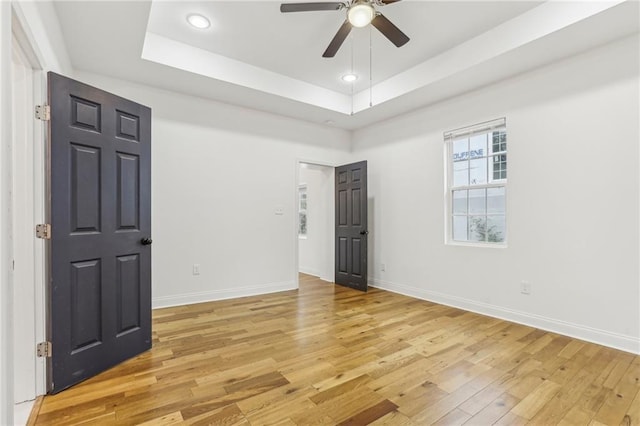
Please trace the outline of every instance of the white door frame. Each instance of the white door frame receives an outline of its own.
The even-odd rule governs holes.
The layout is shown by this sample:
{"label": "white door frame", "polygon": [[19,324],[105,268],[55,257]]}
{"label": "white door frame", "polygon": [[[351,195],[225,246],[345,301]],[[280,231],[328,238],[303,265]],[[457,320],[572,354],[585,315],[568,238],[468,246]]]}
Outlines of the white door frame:
{"label": "white door frame", "polygon": [[[322,161],[302,159],[298,158],[295,162],[295,180],[294,184],[295,204],[293,217],[295,218],[294,223],[294,257],[295,255],[294,265],[295,269],[294,274],[294,279],[295,287],[299,289],[299,247],[298,224],[299,188],[300,180],[300,168],[302,163],[307,164],[328,167],[332,169],[331,176],[333,183],[332,187],[335,188],[334,171],[336,166],[334,164]],[[331,264],[335,263],[335,232],[334,227],[331,228],[328,240],[331,246],[329,250],[332,254],[328,260]],[[335,207],[333,202],[329,204],[330,213],[329,211],[330,217],[334,217],[335,213],[334,211]],[[332,277],[330,282],[334,282]]]}
{"label": "white door frame", "polygon": [[36,343],[46,340],[46,271],[45,240],[35,239],[35,224],[46,222],[45,139],[46,123],[34,119],[34,105],[46,103],[46,78],[32,44],[22,28],[18,19],[14,13],[12,21],[12,56],[20,61],[28,81],[22,92],[23,99],[17,101],[20,111],[14,110],[16,125],[23,127],[13,132],[12,145],[13,209],[14,213],[12,227],[15,268],[13,277],[14,297],[14,402],[28,401],[46,393],[46,360],[35,356]]}

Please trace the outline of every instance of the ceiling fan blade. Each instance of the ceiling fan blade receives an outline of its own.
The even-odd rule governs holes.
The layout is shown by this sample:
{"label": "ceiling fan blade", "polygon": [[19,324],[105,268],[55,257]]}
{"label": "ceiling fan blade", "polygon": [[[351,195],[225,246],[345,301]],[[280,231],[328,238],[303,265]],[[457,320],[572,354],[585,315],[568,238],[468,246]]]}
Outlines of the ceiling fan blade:
{"label": "ceiling fan blade", "polygon": [[291,12],[320,11],[339,10],[344,7],[344,4],[340,2],[314,2],[312,3],[284,3],[280,5],[280,11],[284,13]]}
{"label": "ceiling fan blade", "polygon": [[402,0],[381,0],[382,3],[386,5],[387,4],[389,4],[401,1]]}
{"label": "ceiling fan blade", "polygon": [[396,46],[400,47],[407,43],[411,39],[405,34],[382,14],[378,14],[370,23],[375,27]]}
{"label": "ceiling fan blade", "polygon": [[352,27],[348,20],[346,20],[339,29],[322,56],[326,58],[334,57],[337,52],[351,31]]}

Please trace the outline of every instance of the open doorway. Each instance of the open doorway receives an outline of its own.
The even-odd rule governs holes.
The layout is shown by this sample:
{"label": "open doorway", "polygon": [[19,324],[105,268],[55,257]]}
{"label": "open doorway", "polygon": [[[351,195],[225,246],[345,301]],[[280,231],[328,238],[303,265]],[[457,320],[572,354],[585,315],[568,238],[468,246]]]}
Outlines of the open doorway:
{"label": "open doorway", "polygon": [[298,218],[297,223],[298,273],[313,276],[329,282],[334,281],[334,192],[334,167],[317,163],[298,161],[297,198]]}

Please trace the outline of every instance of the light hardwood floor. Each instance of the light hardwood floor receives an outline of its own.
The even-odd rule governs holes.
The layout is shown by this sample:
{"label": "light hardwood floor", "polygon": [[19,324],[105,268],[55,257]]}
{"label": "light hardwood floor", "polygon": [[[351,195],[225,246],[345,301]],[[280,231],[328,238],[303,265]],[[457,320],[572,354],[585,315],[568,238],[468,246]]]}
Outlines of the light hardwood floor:
{"label": "light hardwood floor", "polygon": [[375,289],[366,294],[319,281],[313,277],[301,275],[300,290],[153,311],[153,349],[98,376],[57,395],[44,397],[36,424],[218,424],[235,425],[284,424],[425,425],[429,424],[514,425],[523,424],[640,425],[640,360],[638,356],[528,327]]}

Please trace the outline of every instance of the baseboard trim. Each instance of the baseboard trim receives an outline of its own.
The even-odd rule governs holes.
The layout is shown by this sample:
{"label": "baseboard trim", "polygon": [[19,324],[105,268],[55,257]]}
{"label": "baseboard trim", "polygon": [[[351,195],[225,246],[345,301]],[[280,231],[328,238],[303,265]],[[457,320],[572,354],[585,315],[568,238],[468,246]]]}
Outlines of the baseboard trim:
{"label": "baseboard trim", "polygon": [[310,275],[318,277],[322,276],[321,275],[320,271],[313,268],[303,267],[305,266],[300,266],[299,268],[299,272]]}
{"label": "baseboard trim", "polygon": [[154,309],[214,301],[266,294],[297,289],[294,281],[285,281],[287,282],[265,284],[228,289],[210,290],[208,291],[157,297],[152,299],[152,308]]}
{"label": "baseboard trim", "polygon": [[35,400],[31,409],[30,414],[26,423],[25,422],[26,426],[35,426],[37,422],[37,418],[39,414],[39,412],[41,408],[44,397],[44,395],[39,395]]}
{"label": "baseboard trim", "polygon": [[374,278],[370,278],[369,286],[436,303],[453,307],[541,329],[628,352],[635,354],[640,354],[640,338],[611,332],[604,330],[515,310],[442,293],[422,289],[411,286],[389,282]]}

